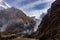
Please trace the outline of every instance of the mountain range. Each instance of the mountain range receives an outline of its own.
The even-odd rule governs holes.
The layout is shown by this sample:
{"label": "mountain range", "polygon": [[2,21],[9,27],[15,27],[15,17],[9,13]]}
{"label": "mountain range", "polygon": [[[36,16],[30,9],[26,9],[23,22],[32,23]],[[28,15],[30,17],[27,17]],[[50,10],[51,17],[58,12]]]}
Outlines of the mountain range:
{"label": "mountain range", "polygon": [[36,23],[33,18],[28,16],[22,11],[16,8],[10,6],[6,3],[3,1],[1,1],[0,4],[0,32],[15,33],[18,34],[24,34],[25,33],[30,34],[34,32],[34,27]]}

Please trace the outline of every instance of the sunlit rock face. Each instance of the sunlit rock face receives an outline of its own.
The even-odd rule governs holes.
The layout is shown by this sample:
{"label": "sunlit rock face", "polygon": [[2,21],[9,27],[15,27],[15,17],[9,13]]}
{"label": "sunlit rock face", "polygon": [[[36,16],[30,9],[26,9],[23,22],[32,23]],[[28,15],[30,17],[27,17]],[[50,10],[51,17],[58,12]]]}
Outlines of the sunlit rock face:
{"label": "sunlit rock face", "polygon": [[59,4],[60,0],[56,0],[56,1],[52,3],[51,8],[48,10],[47,15],[46,14],[42,20],[41,24],[40,24],[38,29],[36,33],[30,36],[34,38],[39,38],[41,40],[60,40],[60,2]]}
{"label": "sunlit rock face", "polygon": [[[8,9],[2,10],[0,11],[0,32],[7,32],[8,33],[24,34],[24,33],[31,34],[34,30],[35,21],[33,19],[27,16],[20,10],[13,7],[12,8],[8,8]],[[28,31],[28,32],[27,32]],[[31,32],[30,32],[31,31]],[[30,33],[29,32],[30,32]]]}

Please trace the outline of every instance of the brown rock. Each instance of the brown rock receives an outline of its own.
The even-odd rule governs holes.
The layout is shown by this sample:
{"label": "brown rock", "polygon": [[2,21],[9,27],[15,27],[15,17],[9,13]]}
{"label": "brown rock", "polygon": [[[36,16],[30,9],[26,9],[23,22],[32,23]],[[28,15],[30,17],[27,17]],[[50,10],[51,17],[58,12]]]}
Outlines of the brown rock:
{"label": "brown rock", "polygon": [[17,33],[23,32],[21,34],[24,32],[22,31],[28,30],[26,29],[31,30],[31,28],[33,32],[34,29],[35,21],[31,18],[26,15],[25,14],[25,13],[20,10],[16,8],[12,7],[13,8],[3,9],[5,10],[0,10],[0,28],[1,26],[0,31],[3,32],[13,33]]}

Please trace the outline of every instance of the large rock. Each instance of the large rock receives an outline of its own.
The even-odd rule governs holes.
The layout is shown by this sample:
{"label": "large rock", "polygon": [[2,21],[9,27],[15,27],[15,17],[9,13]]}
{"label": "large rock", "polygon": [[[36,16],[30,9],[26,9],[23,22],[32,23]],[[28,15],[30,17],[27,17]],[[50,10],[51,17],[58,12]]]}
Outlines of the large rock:
{"label": "large rock", "polygon": [[[20,10],[13,7],[11,8],[10,8],[3,10],[0,11],[0,32],[6,32],[10,33],[23,34],[25,33],[30,34],[32,33],[34,29],[35,21],[31,18],[26,15]],[[31,31],[31,33],[28,32]]]}
{"label": "large rock", "polygon": [[56,0],[53,4],[52,2],[52,5],[50,9],[48,11],[47,16],[46,14],[42,20],[41,24],[40,24],[38,29],[36,33],[31,35],[30,37],[37,38],[43,40],[60,40],[60,0]]}

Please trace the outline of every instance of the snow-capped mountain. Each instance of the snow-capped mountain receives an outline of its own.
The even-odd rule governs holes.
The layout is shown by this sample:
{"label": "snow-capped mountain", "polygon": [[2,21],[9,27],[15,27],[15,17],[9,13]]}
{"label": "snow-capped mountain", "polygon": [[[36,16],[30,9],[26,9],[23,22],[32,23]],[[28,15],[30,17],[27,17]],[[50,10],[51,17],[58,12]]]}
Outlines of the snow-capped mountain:
{"label": "snow-capped mountain", "polygon": [[11,6],[6,3],[7,2],[1,1],[0,2],[0,10],[10,8]]}

